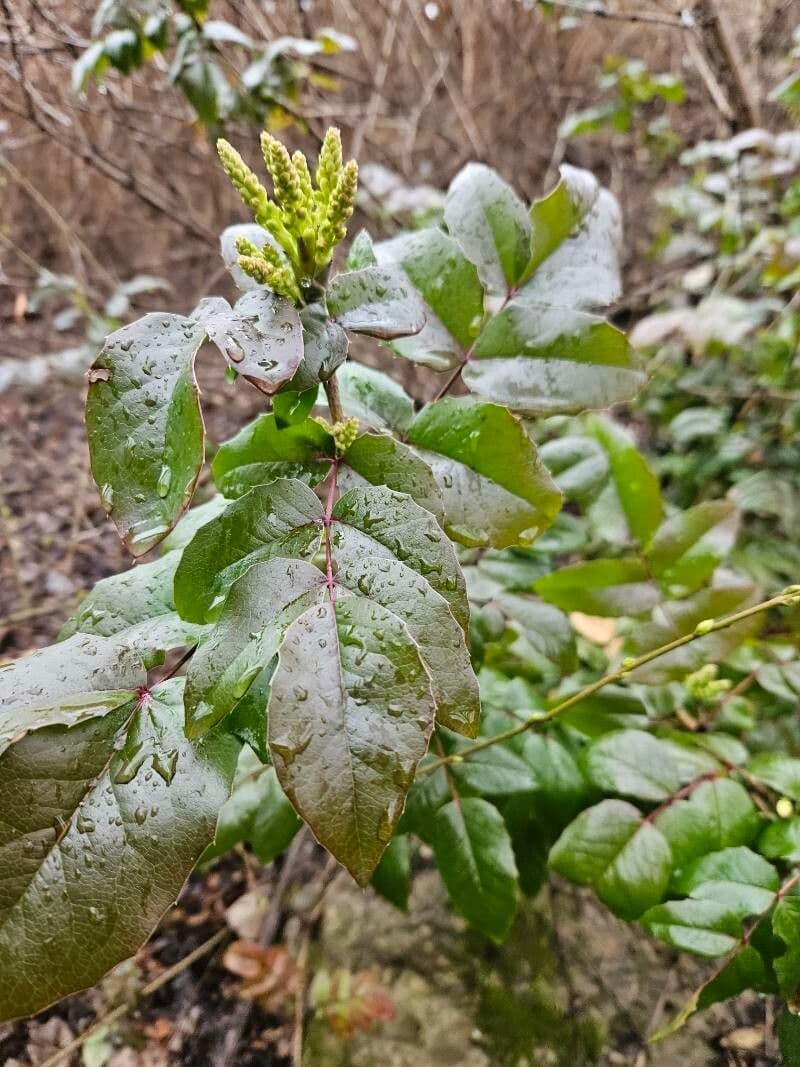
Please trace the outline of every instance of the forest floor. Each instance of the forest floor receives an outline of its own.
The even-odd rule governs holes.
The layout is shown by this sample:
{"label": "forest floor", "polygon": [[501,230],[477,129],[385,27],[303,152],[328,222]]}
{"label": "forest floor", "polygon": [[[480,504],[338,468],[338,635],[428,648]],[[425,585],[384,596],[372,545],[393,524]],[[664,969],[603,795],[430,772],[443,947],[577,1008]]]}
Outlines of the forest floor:
{"label": "forest floor", "polygon": [[[298,985],[322,1002],[322,987],[335,990],[308,1024],[302,1061],[312,1067],[445,1067],[624,1065],[765,1067],[776,1064],[771,1000],[751,997],[693,1019],[682,1033],[660,1046],[648,1046],[646,1037],[680,1007],[700,979],[700,968],[615,920],[595,900],[571,887],[552,885],[524,907],[507,944],[499,948],[472,933],[449,911],[438,876],[425,868],[424,854],[407,915],[337,875],[330,885],[314,926],[307,963],[300,971],[295,960],[304,953],[300,917],[309,906],[299,888],[283,907],[276,944],[242,961],[240,940],[259,898],[269,900],[271,882],[229,911],[232,904],[265,878],[247,855],[232,856],[221,867],[195,875],[137,960],[121,966],[97,988],[73,997],[34,1019],[0,1028],[0,1064],[39,1067],[116,1004],[134,1004],[113,1026],[97,1033],[69,1062],[90,1067],[171,1067],[178,1064],[216,1067],[288,1064],[297,1039],[293,1013]],[[7,547],[0,555],[0,663],[52,640],[82,594],[98,578],[129,566],[114,531],[102,512],[90,475],[82,414],[84,386],[52,380],[35,391],[13,388],[0,395],[0,532]],[[256,409],[258,398],[246,391],[230,391],[213,370],[202,374],[210,440],[219,442]],[[138,1005],[138,990],[219,932],[212,949]],[[37,342],[27,323],[9,328],[20,355]],[[322,868],[318,849],[309,858],[311,877]],[[241,1034],[232,1051],[224,1039],[234,1031]]]}

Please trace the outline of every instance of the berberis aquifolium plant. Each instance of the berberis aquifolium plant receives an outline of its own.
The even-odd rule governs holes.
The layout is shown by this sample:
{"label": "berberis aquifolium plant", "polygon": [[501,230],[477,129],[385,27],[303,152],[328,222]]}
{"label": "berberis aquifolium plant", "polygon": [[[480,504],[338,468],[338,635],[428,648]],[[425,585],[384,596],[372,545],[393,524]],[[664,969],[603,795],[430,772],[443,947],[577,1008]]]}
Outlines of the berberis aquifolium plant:
{"label": "berberis aquifolium plant", "polygon": [[[658,482],[625,429],[606,417],[578,413],[630,399],[644,382],[624,334],[595,312],[619,297],[620,218],[617,203],[588,173],[565,166],[557,187],[528,208],[492,169],[471,163],[454,178],[441,224],[375,244],[363,232],[352,242],[344,273],[330,270],[356,200],[357,164],[343,164],[338,132],[330,130],[312,180],[307,161],[266,134],[261,139],[273,197],[233,148],[220,141],[221,163],[256,221],[224,231],[221,250],[243,294],[236,303],[206,298],[191,315],[151,314],[111,335],[90,371],[86,418],[93,471],[104,506],[134,557],[159,551],[151,561],[97,583],[53,644],[0,670],[0,1017],[23,1016],[92,983],[143,944],[195,865],[244,840],[265,864],[281,854],[303,822],[356,880],[405,906],[416,842],[428,845],[456,909],[481,932],[500,941],[511,928],[520,892],[536,893],[549,868],[593,890],[617,914],[671,945],[722,961],[680,1017],[746,987],[794,998],[800,983],[797,825],[789,798],[800,800],[800,761],[749,743],[743,693],[764,657],[758,626],[769,610],[791,627],[797,587],[762,601],[754,584],[723,566],[736,541],[736,504],[712,500],[666,514]],[[206,339],[219,349],[232,380],[257,387],[272,406],[217,450],[210,468],[219,494],[187,512],[204,461],[204,431],[193,364]],[[389,376],[347,359],[349,332],[378,337],[402,357],[444,374],[438,399],[420,406]],[[180,658],[167,681],[148,681],[168,653]],[[459,379],[471,395],[447,396]]]}

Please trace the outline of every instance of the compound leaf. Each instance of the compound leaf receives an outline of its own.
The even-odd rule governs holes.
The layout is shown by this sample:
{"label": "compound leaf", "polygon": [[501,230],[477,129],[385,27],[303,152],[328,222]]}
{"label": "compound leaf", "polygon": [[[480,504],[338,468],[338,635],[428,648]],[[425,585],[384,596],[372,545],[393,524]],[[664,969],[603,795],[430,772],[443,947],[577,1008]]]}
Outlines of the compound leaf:
{"label": "compound leaf", "polygon": [[101,717],[132,699],[135,690],[146,683],[146,674],[137,651],[111,638],[77,633],[60,643],[46,647],[0,668],[0,753],[31,730],[55,724],[70,726],[91,718]]}
{"label": "compound leaf", "polygon": [[239,747],[235,740],[223,735],[192,743],[183,736],[180,681],[160,686],[149,699],[131,702],[104,716],[72,726],[48,725],[22,736],[0,759],[0,885],[0,1017],[5,1019],[32,1014],[59,998],[96,983],[106,971],[138,949],[172,903],[214,831],[218,813],[229,792]]}

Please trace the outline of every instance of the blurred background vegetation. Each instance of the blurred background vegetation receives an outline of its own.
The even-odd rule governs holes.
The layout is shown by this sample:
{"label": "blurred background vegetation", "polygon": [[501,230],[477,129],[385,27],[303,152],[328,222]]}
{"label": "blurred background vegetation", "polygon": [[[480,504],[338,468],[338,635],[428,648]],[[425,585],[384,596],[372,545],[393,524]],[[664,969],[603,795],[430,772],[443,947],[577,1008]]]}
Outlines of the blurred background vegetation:
{"label": "blurred background vegetation", "polygon": [[[358,223],[379,237],[437,217],[448,180],[470,159],[486,160],[530,200],[554,184],[562,161],[591,169],[618,196],[625,219],[625,293],[613,315],[653,357],[651,384],[635,407],[622,413],[661,478],[668,498],[682,507],[729,492],[747,517],[736,560],[768,593],[800,575],[800,385],[796,370],[800,269],[800,39],[800,0],[607,0],[208,0],[0,0],[0,662],[51,640],[83,591],[99,578],[128,565],[90,484],[82,418],[84,371],[106,332],[156,306],[186,312],[205,294],[232,291],[218,252],[218,232],[244,213],[216,161],[212,142],[223,133],[255,161],[262,125],[313,155],[326,126],[335,123],[362,167]],[[697,978],[693,963],[644,943],[576,890],[557,884],[525,910],[508,947],[480,942],[445,911],[440,885],[424,875],[406,917],[342,885],[331,897],[322,923],[316,994],[320,1009],[309,1040],[308,1062],[322,1064],[777,1063],[769,1002],[746,999],[695,1021],[671,1044],[651,1051],[643,1038]],[[291,1052],[286,1005],[274,991],[261,992],[259,1015],[242,1019],[231,971],[194,972],[122,1029],[106,1033],[82,1053],[84,1064],[284,1063]],[[254,878],[249,859],[196,880],[140,965],[39,1020],[0,1031],[0,1053],[8,1063],[43,1064],[86,1020],[186,951]],[[258,405],[255,395],[220,393],[221,373],[202,369],[212,440],[221,441]],[[572,486],[572,503],[587,509],[589,538],[614,543],[620,512],[599,480]],[[758,682],[790,707],[800,687],[777,651]],[[434,386],[425,370],[404,364],[397,371],[416,398],[429,398]],[[219,1034],[246,1025],[250,1050],[233,1061]],[[384,365],[389,356],[373,348],[365,358]]]}

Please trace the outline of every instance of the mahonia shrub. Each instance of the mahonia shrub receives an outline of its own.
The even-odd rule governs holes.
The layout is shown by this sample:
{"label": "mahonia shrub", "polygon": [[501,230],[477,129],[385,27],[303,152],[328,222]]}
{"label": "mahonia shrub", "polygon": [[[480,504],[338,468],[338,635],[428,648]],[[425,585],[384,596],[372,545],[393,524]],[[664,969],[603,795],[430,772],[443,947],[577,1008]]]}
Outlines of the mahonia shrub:
{"label": "mahonia shrub", "polygon": [[[681,511],[665,502],[657,479],[627,429],[607,416],[585,412],[630,400],[645,381],[626,337],[597,311],[620,295],[618,205],[588,172],[564,166],[557,187],[528,207],[490,167],[470,163],[453,179],[441,224],[375,243],[357,234],[341,273],[330,267],[353,210],[358,171],[330,130],[314,169],[267,134],[261,141],[272,192],[227,141],[218,144],[222,164],[255,220],[224,231],[221,252],[243,293],[235,304],[207,298],[189,315],[152,314],[111,334],[90,370],[86,414],[92,469],[104,507],[133,556],[151,559],[95,585],[53,644],[0,670],[0,1015],[26,1015],[95,981],[144,942],[202,854],[207,862],[242,841],[266,864],[283,852],[303,822],[356,880],[405,908],[418,843],[429,847],[455,908],[480,932],[498,941],[508,934],[522,893],[535,894],[549,869],[593,890],[613,912],[673,946],[720,961],[679,1018],[746,987],[794,998],[800,983],[798,882],[800,766],[758,722],[762,621],[769,616],[793,631],[797,586],[762,601],[756,585],[729,565],[739,526],[736,502],[707,500]],[[219,351],[231,381],[260,390],[270,407],[216,450],[210,470],[218,493],[188,511],[204,460],[204,431],[193,361],[206,340]],[[443,376],[437,399],[419,406],[393,378],[347,358],[349,333],[364,334]],[[156,682],[167,654],[179,657],[167,680]],[[467,395],[448,395],[460,379]]]}

